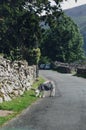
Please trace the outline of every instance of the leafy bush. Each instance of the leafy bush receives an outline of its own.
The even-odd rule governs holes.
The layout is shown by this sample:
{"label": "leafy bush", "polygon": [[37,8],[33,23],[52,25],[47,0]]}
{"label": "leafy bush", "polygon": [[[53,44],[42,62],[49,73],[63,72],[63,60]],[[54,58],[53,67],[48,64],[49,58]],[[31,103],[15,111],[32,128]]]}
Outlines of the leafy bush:
{"label": "leafy bush", "polygon": [[27,50],[29,49],[27,48],[23,48],[23,54],[24,60],[25,58],[28,62],[30,66],[31,65],[36,64],[34,65],[38,64],[40,58],[41,52],[40,54],[40,49],[39,48],[35,48]]}

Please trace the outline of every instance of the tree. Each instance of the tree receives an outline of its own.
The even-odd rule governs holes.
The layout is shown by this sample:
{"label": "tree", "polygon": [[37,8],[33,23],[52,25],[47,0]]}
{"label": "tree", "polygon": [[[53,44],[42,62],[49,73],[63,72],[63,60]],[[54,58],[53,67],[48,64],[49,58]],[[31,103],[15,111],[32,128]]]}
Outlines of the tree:
{"label": "tree", "polygon": [[[27,0],[1,0],[0,3],[0,18],[3,20],[0,20],[1,25],[0,28],[0,52],[2,52],[9,56],[16,53],[17,48],[19,51],[19,48],[21,53],[23,52],[20,50],[24,50],[21,48],[26,48],[30,49],[30,50],[34,48],[38,48],[40,41],[41,34],[40,32],[40,28],[39,24],[41,16],[40,18],[40,16],[41,12],[45,10],[46,14],[47,17],[51,10],[54,10],[52,6],[51,8],[50,2],[47,1],[49,0],[28,0],[28,3]],[[13,59],[17,58],[15,57],[16,58],[11,58]],[[45,20],[47,18],[46,16]]]}
{"label": "tree", "polygon": [[22,5],[24,4],[23,1],[25,0],[21,0],[22,1],[20,2],[20,0],[17,1],[15,0],[16,1],[12,0],[1,0],[0,3],[0,17],[4,20],[0,21],[1,24],[0,29],[1,30],[3,31],[1,32],[0,33],[0,44],[1,42],[0,47],[0,51],[1,51],[6,54],[10,54],[10,51],[15,48],[17,48],[17,42],[18,44],[17,39],[19,37],[15,36],[17,35],[16,29],[17,29],[16,25],[17,21],[18,18],[23,15],[24,11],[22,7],[20,3],[23,3],[22,4]]}
{"label": "tree", "polygon": [[[41,16],[40,18],[42,12],[45,11],[45,15],[42,20],[44,20],[46,24],[47,22],[52,29],[52,24],[55,20],[57,18],[60,16],[62,11],[59,2],[63,1],[61,0],[53,0],[57,3],[56,4],[55,6],[51,6],[50,2],[47,0],[1,0],[0,3],[0,40],[0,52],[6,53],[4,54],[8,56],[12,55],[11,56],[13,60],[14,59],[15,61],[16,57],[14,56],[13,56],[18,49],[18,53],[20,49],[21,56],[22,55],[24,54],[24,50],[23,48],[29,52],[29,50],[36,48],[40,47],[39,46],[42,32],[41,32],[39,24],[41,20]],[[26,54],[29,55],[29,53]]]}
{"label": "tree", "polygon": [[[2,52],[9,57],[15,60],[17,58],[14,56],[16,51],[20,49],[20,53],[24,54],[24,52],[22,52],[23,48],[33,49],[33,48],[37,47],[36,43],[37,45],[36,39],[39,40],[40,36],[39,24],[39,20],[38,15],[36,15],[35,11],[31,9],[32,7],[28,10],[27,11],[25,7],[24,9],[25,4],[25,0],[20,0],[16,1],[10,0],[12,1],[7,0],[9,1],[2,0],[4,1],[0,1],[1,4],[0,9],[0,15],[3,20],[4,21],[0,21],[1,25],[0,36],[0,52]],[[29,9],[29,7],[27,8]],[[22,57],[24,57],[23,55]]]}
{"label": "tree", "polygon": [[52,59],[54,61],[56,60],[64,62],[72,62],[83,58],[84,56],[83,47],[82,49],[83,43],[83,39],[77,26],[72,20],[63,13],[64,14],[60,16],[59,19],[56,19],[53,24],[51,29],[46,30],[43,35],[42,43],[40,47],[42,54],[42,56],[47,56],[47,57]]}

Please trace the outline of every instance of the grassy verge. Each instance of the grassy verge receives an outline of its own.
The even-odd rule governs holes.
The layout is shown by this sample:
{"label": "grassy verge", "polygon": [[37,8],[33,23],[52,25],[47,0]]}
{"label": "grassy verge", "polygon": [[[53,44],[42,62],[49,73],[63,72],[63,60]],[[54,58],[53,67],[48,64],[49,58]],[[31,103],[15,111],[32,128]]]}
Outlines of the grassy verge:
{"label": "grassy verge", "polygon": [[86,74],[76,74],[75,76],[79,77],[86,78]]}
{"label": "grassy verge", "polygon": [[[23,110],[29,106],[33,103],[39,98],[35,97],[34,91],[32,90],[28,90],[30,91],[26,91],[21,97],[18,97],[14,99],[13,100],[8,102],[4,102],[0,104],[0,110],[8,110],[13,111],[13,114],[7,115],[9,116],[1,117],[0,118],[0,125],[4,124],[5,122],[11,119],[21,112]],[[44,79],[40,78],[39,77],[38,81],[35,82],[32,87],[35,88],[39,85],[39,84],[44,82]]]}

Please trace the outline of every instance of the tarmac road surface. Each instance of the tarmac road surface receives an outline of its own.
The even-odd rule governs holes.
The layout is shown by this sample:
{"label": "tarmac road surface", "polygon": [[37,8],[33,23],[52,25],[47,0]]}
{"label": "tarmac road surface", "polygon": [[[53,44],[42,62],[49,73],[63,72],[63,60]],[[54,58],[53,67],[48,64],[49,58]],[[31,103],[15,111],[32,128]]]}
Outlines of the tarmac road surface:
{"label": "tarmac road surface", "polygon": [[86,79],[74,76],[73,76],[70,74],[61,74],[57,72],[49,70],[41,70],[40,73],[43,77],[50,79],[54,81],[56,86],[56,93],[55,97],[46,97],[42,99],[40,99],[34,104],[29,108],[28,108],[22,112],[22,114],[13,119],[7,124],[0,129],[1,130],[86,130]]}

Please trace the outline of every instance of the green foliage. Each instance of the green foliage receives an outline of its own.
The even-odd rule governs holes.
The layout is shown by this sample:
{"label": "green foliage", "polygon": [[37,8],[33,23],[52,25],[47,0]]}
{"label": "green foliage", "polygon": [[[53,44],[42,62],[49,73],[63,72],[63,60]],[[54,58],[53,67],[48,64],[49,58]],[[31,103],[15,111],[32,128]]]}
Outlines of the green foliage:
{"label": "green foliage", "polygon": [[39,64],[42,64],[40,63],[45,64],[52,62],[51,61],[46,55],[45,57],[41,56],[40,59]]}
{"label": "green foliage", "polygon": [[24,47],[22,51],[24,59],[25,59],[29,62],[28,63],[32,65],[35,64],[35,65],[38,64],[41,54],[40,49],[38,48],[33,48],[31,49],[25,48]]}
{"label": "green foliage", "polygon": [[[49,25],[51,29],[55,28],[57,25],[55,24],[56,20],[57,19],[62,15],[62,11],[59,2],[63,1],[61,0],[53,0],[55,1],[57,5],[52,7],[50,4],[51,3],[47,0],[27,0],[29,1],[25,0],[1,0],[0,3],[0,41],[0,53],[5,53],[5,56],[10,58],[12,60],[17,60],[21,58],[22,57],[27,59],[32,63],[38,63],[39,60],[38,51],[36,55],[37,56],[33,55],[34,51],[32,50],[31,52],[31,49],[36,48],[38,48],[40,44],[41,38],[42,33],[39,24],[41,20],[45,21],[45,23]],[[41,19],[40,15],[44,10],[46,13],[46,15]],[[25,57],[25,55],[22,50],[23,50],[23,48],[27,50],[26,53],[27,53]],[[19,49],[19,53],[17,55],[17,48]],[[30,61],[32,60],[32,57],[34,61]],[[51,13],[52,10],[52,15]],[[20,52],[20,57],[19,55]],[[51,55],[52,57],[52,52]],[[62,55],[61,56],[63,59]],[[29,4],[27,3],[29,2]],[[65,56],[64,57],[65,59]]]}
{"label": "green foliage", "polygon": [[[76,16],[78,17],[74,16],[73,17],[74,21],[77,23],[84,38],[84,43],[85,55],[86,53],[86,33],[85,35],[86,29],[86,15],[84,13],[84,17],[81,13],[81,16]],[[77,13],[77,15],[78,15],[78,14]]]}
{"label": "green foliage", "polygon": [[63,14],[59,18],[55,20],[53,27],[51,29],[47,30],[44,32],[42,41],[41,46],[42,56],[47,56],[53,60],[54,61],[56,60],[64,62],[70,62],[78,60],[83,58],[84,57],[84,53],[82,48],[83,44],[83,39],[77,26],[71,19]]}
{"label": "green foliage", "polygon": [[8,55],[10,55],[11,51],[15,50],[17,47],[19,43],[18,41],[17,30],[17,25],[16,27],[17,19],[22,15],[23,15],[24,12],[22,7],[20,10],[19,0],[14,2],[15,1],[8,1],[2,0],[4,1],[0,1],[1,2],[0,7],[0,16],[2,19],[0,22],[1,23],[0,30],[1,30],[0,33],[0,44],[1,42],[0,47],[0,52],[4,53]]}
{"label": "green foliage", "polygon": [[[25,47],[29,49],[32,48],[36,48],[36,47],[39,43],[40,36],[39,19],[35,12],[26,10],[23,8],[25,4],[25,0],[20,1],[20,0],[16,1],[5,1],[1,2],[0,9],[1,10],[0,15],[2,19],[3,20],[0,20],[1,25],[0,30],[0,51],[1,53],[5,53],[5,56],[10,58],[12,60],[18,60],[18,58],[23,57],[22,51],[21,51],[23,47]],[[19,52],[18,54],[17,56],[17,52]],[[19,55],[20,52],[20,57]]]}
{"label": "green foliage", "polygon": [[10,51],[10,54],[4,54],[4,57],[12,61],[17,60],[22,60],[23,58],[21,52],[21,51],[18,47],[16,48],[12,48],[14,49]]}

